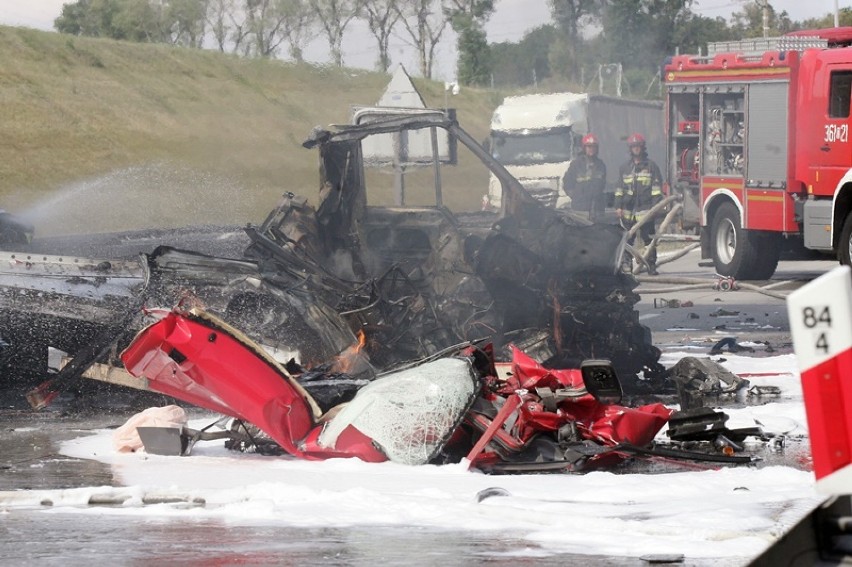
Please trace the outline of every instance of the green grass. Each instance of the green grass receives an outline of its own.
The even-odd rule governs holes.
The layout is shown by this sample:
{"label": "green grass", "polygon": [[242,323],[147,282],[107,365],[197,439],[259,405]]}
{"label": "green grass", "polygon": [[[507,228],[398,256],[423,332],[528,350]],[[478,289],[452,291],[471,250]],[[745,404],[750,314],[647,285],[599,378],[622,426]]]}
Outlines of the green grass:
{"label": "green grass", "polygon": [[[0,26],[0,208],[32,215],[41,235],[194,224],[260,222],[284,191],[292,191],[315,200],[318,185],[316,152],[300,147],[313,126],[348,122],[352,104],[375,105],[391,77],[381,73],[242,58],[216,52],[88,38]],[[491,112],[502,97],[488,90],[465,89],[451,100],[462,126],[478,139],[486,138]],[[445,192],[445,202],[454,209],[469,210],[477,208],[488,183],[478,165],[466,159],[447,177],[462,186]],[[441,107],[444,103],[443,83],[414,79],[428,106]],[[378,194],[391,195],[386,188]]]}

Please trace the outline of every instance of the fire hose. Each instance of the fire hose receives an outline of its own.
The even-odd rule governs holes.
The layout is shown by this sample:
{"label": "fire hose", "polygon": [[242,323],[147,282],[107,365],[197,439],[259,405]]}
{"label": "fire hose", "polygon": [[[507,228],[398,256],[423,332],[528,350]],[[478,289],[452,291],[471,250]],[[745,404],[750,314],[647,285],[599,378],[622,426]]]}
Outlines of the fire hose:
{"label": "fire hose", "polygon": [[[656,251],[659,241],[666,228],[675,219],[682,209],[682,195],[676,194],[667,197],[655,205],[633,225],[627,231],[625,238],[629,240],[635,236],[641,227],[650,222],[662,211],[672,203],[677,202],[665,216],[651,242],[642,253],[630,245],[626,245],[625,250],[638,261],[637,272],[649,271],[649,259],[652,253]],[[664,259],[658,259],[657,265],[675,260],[699,245],[695,244],[680,252]]]}
{"label": "fire hose", "polygon": [[[639,276],[635,278],[641,283],[653,283],[672,284],[678,287],[658,288],[637,288],[635,293],[644,294],[669,293],[680,291],[686,291],[707,288],[723,291],[731,291],[739,289],[754,291],[777,299],[786,300],[786,295],[771,290],[787,282],[775,282],[762,286],[734,280],[730,278],[719,278],[711,280],[704,278],[674,277],[657,276],[653,277]],[[725,290],[721,287],[722,280],[729,284]]]}
{"label": "fire hose", "polygon": [[[751,290],[781,300],[786,299],[786,295],[771,290],[787,282],[775,282],[762,286],[736,281],[732,278],[721,277],[711,280],[699,278],[671,277],[658,276],[650,277],[635,276],[640,283],[664,283],[672,284],[679,287],[636,289],[637,293],[667,293],[700,289],[706,287],[720,291],[731,291],[739,289]],[[657,246],[664,231],[682,209],[682,202],[677,202],[663,219],[652,241],[641,254],[631,246],[626,246],[626,250],[636,258],[640,265],[637,271],[648,270],[648,259]],[[671,195],[655,205],[635,224],[627,231],[626,238],[631,238],[637,233],[641,226],[648,222],[653,222],[653,218],[672,202],[683,200],[680,195]],[[701,245],[697,243],[693,243],[676,252],[657,259],[657,266],[673,261],[687,254]]]}

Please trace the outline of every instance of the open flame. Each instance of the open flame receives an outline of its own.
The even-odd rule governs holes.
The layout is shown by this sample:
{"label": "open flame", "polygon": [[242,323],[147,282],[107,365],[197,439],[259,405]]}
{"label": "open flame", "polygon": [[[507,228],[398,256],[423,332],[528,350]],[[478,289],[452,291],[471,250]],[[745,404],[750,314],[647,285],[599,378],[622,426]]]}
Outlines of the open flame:
{"label": "open flame", "polygon": [[369,364],[369,359],[366,352],[362,352],[366,344],[366,333],[362,330],[357,331],[357,342],[349,346],[337,356],[335,358],[330,370],[334,372],[356,375],[365,370]]}

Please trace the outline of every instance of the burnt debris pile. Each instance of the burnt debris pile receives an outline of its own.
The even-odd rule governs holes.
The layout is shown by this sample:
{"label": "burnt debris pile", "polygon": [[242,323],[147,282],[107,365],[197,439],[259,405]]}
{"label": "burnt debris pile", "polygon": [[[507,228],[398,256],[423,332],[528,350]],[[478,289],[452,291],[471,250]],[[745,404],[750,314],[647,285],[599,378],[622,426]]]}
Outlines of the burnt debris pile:
{"label": "burnt debris pile", "polygon": [[[20,254],[7,253],[0,277],[0,318],[4,387],[20,382],[28,387],[56,371],[58,382],[73,381],[95,363],[118,365],[118,355],[150,318],[149,309],[197,304],[260,344],[282,365],[292,360],[306,370],[329,362],[355,344],[363,344],[358,379],[453,351],[461,345],[494,343],[497,355],[518,344],[546,367],[575,368],[585,359],[611,359],[627,392],[654,390],[664,374],[649,332],[638,320],[635,278],[616,269],[623,251],[623,232],[614,226],[598,225],[538,203],[454,121],[439,113],[425,115],[404,116],[334,131],[316,130],[304,145],[320,150],[320,192],[318,206],[287,192],[261,225],[245,227],[250,243],[242,259],[224,258],[163,246],[135,261],[87,262],[46,256],[23,259]],[[454,215],[439,202],[431,207],[368,207],[361,140],[369,135],[438,127],[467,148],[497,176],[504,189],[503,211]],[[75,364],[48,370],[47,346],[59,348],[75,359]]]}

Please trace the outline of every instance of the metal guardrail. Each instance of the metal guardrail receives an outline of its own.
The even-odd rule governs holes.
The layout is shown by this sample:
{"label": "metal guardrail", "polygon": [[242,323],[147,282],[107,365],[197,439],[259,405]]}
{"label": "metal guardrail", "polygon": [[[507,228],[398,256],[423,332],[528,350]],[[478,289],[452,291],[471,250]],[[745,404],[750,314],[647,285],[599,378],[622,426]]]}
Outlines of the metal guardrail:
{"label": "metal guardrail", "polygon": [[144,268],[139,260],[105,260],[9,252],[0,252],[0,317],[13,312],[48,315],[56,317],[102,323],[114,321],[116,315],[125,312],[130,307],[144,285]]}

